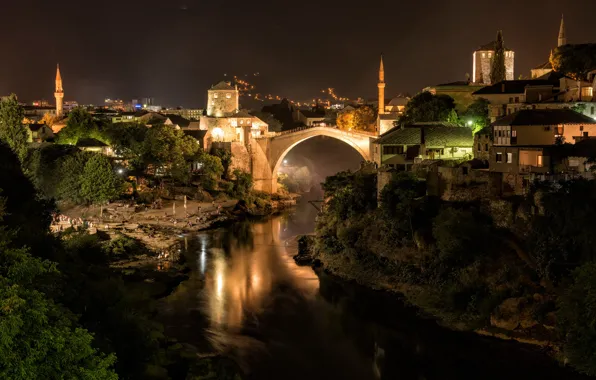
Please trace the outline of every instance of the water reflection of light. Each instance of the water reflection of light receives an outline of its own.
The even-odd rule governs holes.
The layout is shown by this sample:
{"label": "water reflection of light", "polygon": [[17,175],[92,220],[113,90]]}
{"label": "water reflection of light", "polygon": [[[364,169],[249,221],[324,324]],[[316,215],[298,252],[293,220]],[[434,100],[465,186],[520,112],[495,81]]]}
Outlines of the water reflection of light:
{"label": "water reflection of light", "polygon": [[203,275],[205,274],[206,266],[207,244],[208,243],[207,239],[207,235],[203,234],[198,236],[199,242],[200,242],[199,251],[200,251],[199,260],[200,260],[199,265],[201,274]]}

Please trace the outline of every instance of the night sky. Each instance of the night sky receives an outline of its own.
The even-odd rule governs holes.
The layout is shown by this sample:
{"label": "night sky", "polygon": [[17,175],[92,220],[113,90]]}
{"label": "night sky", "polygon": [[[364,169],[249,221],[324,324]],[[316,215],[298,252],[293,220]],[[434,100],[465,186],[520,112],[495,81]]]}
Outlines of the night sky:
{"label": "night sky", "polygon": [[207,87],[225,78],[223,73],[240,76],[256,86],[258,92],[276,94],[298,100],[318,97],[322,88],[333,87],[340,96],[371,98],[375,96],[379,53],[384,52],[388,98],[401,92],[415,93],[426,86],[464,79],[467,72],[471,74],[472,53],[475,48],[494,39],[497,29],[502,29],[506,45],[516,51],[515,75],[529,75],[530,68],[545,61],[551,48],[556,47],[561,12],[565,14],[568,43],[596,41],[596,28],[592,27],[593,0],[498,0],[346,1],[275,1],[111,0],[97,1],[75,0],[0,0],[0,47],[3,54],[0,60],[0,95],[15,92],[23,102],[42,98],[53,101],[55,65],[59,61],[64,81],[65,100],[76,100],[82,103],[101,103],[106,96],[126,99],[153,96],[159,104],[204,107]]}

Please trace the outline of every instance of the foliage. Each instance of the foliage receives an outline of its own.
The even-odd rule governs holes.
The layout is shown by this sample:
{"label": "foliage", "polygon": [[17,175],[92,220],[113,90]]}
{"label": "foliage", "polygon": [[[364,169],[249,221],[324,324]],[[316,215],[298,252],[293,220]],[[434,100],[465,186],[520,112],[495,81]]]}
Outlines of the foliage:
{"label": "foliage", "polygon": [[224,171],[224,167],[222,163],[220,158],[209,154],[202,150],[201,150],[197,159],[197,161],[201,164],[200,175],[200,182],[202,187],[206,190],[214,190],[217,184],[217,180],[220,179]]}
{"label": "foliage", "polygon": [[229,176],[229,170],[230,166],[232,163],[232,152],[226,149],[216,148],[213,152],[214,156],[219,158],[223,167],[223,178],[228,180]]}
{"label": "foliage", "polygon": [[397,123],[400,124],[409,124],[417,122],[423,122],[446,121],[448,120],[452,110],[455,110],[455,103],[454,99],[446,95],[435,95],[427,91],[423,91],[410,99],[405,108],[404,112],[400,117]]}
{"label": "foliage", "polygon": [[116,375],[111,368],[115,361],[114,355],[102,355],[92,346],[93,336],[76,325],[74,315],[54,302],[45,292],[53,290],[53,285],[59,274],[54,263],[33,257],[26,248],[15,248],[13,239],[17,234],[8,231],[3,219],[4,211],[10,209],[3,197],[0,201],[0,285],[0,334],[1,338],[0,353],[0,377],[8,379],[59,378],[115,379]]}
{"label": "foliage", "polygon": [[291,193],[297,193],[300,191],[300,187],[297,181],[292,177],[285,173],[281,173],[279,174],[278,175],[278,183],[287,191]]}
{"label": "foliage", "polygon": [[[339,220],[343,220],[353,216],[363,214],[369,211],[376,209],[377,205],[376,192],[376,175],[359,172],[353,173],[349,172],[341,172],[334,176],[328,177],[323,186],[326,197],[331,197],[327,204],[327,212],[334,215]],[[338,185],[342,183],[346,186]]]}
{"label": "foliage", "polygon": [[0,99],[0,140],[6,143],[17,155],[20,161],[24,160],[27,154],[28,140],[29,134],[26,128],[23,124],[24,113],[23,109],[19,104],[15,94],[10,94],[12,95]]}
{"label": "foliage", "polygon": [[490,125],[489,111],[489,107],[490,102],[483,98],[479,98],[469,105],[464,114],[462,118],[466,125],[470,126],[469,123],[471,122],[471,126],[473,130],[473,133],[476,133],[482,129]]}
{"label": "foliage", "polygon": [[174,129],[170,126],[164,125],[157,125],[148,129],[144,142],[142,162],[146,165],[152,165],[159,171],[171,176],[175,179],[186,183],[190,177],[190,162],[199,152],[200,148],[196,140],[190,136],[185,135],[183,131]]}
{"label": "foliage", "polygon": [[65,144],[76,145],[79,139],[86,138],[92,138],[106,142],[104,137],[101,133],[98,125],[91,114],[85,109],[81,107],[78,107],[70,111],[67,121],[66,126],[59,131],[57,142],[61,144]]}
{"label": "foliage", "polygon": [[337,118],[337,124],[339,129],[349,131],[353,130],[370,131],[375,131],[376,114],[374,109],[369,106],[362,106],[355,109],[340,113]]}
{"label": "foliage", "polygon": [[564,352],[570,363],[576,368],[582,372],[592,376],[596,375],[596,354],[594,350],[596,342],[596,263],[592,262],[582,265],[573,272],[572,283],[558,300],[557,324],[565,336]]}
{"label": "foliage", "polygon": [[596,218],[594,214],[596,207],[596,182],[581,179],[552,184],[544,184],[536,185],[531,194],[540,212],[532,218],[527,238],[528,243],[532,257],[536,261],[538,273],[541,277],[556,281],[567,275],[572,270],[583,263],[596,260],[596,235],[592,233],[596,228]]}
{"label": "foliage", "polygon": [[233,183],[232,196],[238,199],[246,199],[251,192],[253,184],[252,176],[251,174],[238,169],[233,171]]}
{"label": "foliage", "polygon": [[66,156],[75,154],[80,151],[75,147],[67,145],[51,144],[47,144],[34,149],[30,149],[27,158],[24,163],[26,173],[41,195],[49,199],[57,197],[56,191],[61,174],[59,169],[61,160]]}
{"label": "foliage", "polygon": [[141,171],[145,169],[144,164],[142,160],[144,151],[144,141],[149,129],[144,125],[137,123],[118,123],[114,124],[108,124],[104,129],[105,136],[116,155],[128,161],[133,170]]}
{"label": "foliage", "polygon": [[90,203],[103,203],[117,198],[122,187],[122,180],[115,172],[109,159],[103,155],[99,154],[94,154],[89,156],[84,167],[81,178],[81,195],[84,200]]}
{"label": "foliage", "polygon": [[506,79],[505,56],[505,50],[503,38],[502,31],[498,30],[496,42],[494,57],[492,61],[491,71],[490,76],[490,82],[493,84],[500,82]]}
{"label": "foliage", "polygon": [[587,44],[569,44],[558,47],[551,55],[550,62],[554,70],[564,74],[578,81],[587,79],[587,74],[596,68],[596,43],[589,43]]}

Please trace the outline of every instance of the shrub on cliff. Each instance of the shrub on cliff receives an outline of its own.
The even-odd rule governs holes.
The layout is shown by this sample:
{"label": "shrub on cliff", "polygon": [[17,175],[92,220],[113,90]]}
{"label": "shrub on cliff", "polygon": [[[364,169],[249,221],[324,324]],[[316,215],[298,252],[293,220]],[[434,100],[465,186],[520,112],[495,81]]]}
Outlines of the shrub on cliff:
{"label": "shrub on cliff", "polygon": [[576,269],[573,273],[573,282],[558,300],[557,324],[565,336],[564,352],[570,363],[580,371],[593,376],[596,375],[596,334],[596,263],[587,263]]}

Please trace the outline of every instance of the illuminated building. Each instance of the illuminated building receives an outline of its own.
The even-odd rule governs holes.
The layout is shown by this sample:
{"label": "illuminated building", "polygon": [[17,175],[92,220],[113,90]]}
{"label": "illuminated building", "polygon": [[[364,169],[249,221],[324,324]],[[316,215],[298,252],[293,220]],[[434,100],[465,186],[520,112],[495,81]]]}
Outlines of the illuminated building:
{"label": "illuminated building", "polygon": [[[496,41],[492,41],[478,48],[473,54],[473,71],[472,82],[479,84],[491,84],[491,79],[490,79],[492,68],[492,63],[494,58],[496,45]],[[505,69],[506,73],[505,78],[507,80],[514,80],[514,61],[515,53],[511,49],[505,48]]]}

